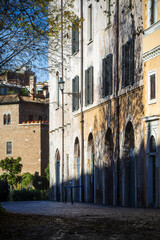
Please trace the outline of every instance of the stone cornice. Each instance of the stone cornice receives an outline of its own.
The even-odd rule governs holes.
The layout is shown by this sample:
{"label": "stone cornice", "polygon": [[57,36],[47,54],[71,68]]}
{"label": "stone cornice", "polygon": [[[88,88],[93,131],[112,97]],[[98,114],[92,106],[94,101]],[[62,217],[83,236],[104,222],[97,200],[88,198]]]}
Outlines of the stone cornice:
{"label": "stone cornice", "polygon": [[160,29],[160,20],[158,21],[154,24],[152,25],[144,31],[144,37],[145,37],[157,30]]}
{"label": "stone cornice", "polygon": [[143,61],[145,62],[155,57],[160,55],[160,45],[155,48],[143,54]]}

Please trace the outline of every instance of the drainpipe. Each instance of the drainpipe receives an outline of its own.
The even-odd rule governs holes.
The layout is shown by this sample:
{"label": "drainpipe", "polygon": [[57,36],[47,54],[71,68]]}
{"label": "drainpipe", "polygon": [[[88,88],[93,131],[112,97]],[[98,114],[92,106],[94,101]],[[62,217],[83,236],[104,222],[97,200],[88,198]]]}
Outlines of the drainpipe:
{"label": "drainpipe", "polygon": [[[64,201],[64,101],[63,90],[62,93],[62,201]],[[64,78],[63,63],[63,0],[61,0],[61,71],[62,79],[64,82]]]}
{"label": "drainpipe", "polygon": [[81,189],[81,200],[83,203],[84,199],[84,183],[85,185],[84,176],[84,123],[83,106],[83,20],[82,22],[83,16],[83,0],[81,0],[80,4],[81,14],[80,12],[81,22],[81,97],[80,95],[81,103],[81,184],[83,187]]}
{"label": "drainpipe", "polygon": [[116,195],[116,200],[115,202],[119,207],[120,203],[120,186],[119,182],[120,178],[120,161],[119,154],[120,150],[119,143],[119,98],[118,94],[119,88],[119,0],[117,0],[117,30],[116,37],[117,45],[116,43],[117,52],[116,57],[117,55],[116,63],[117,61],[117,71],[116,88],[116,154],[117,170],[117,174],[116,183],[117,181],[116,188],[117,188]]}

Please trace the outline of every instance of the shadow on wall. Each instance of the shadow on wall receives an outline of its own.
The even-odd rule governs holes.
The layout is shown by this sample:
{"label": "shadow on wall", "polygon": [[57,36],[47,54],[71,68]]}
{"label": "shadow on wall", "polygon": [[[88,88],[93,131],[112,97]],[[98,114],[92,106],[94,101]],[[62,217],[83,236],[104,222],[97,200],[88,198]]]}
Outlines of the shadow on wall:
{"label": "shadow on wall", "polygon": [[[115,200],[117,195],[116,182],[119,181],[120,190],[120,206],[133,207],[144,207],[144,179],[142,179],[144,175],[144,163],[144,159],[139,155],[134,154],[134,148],[133,144],[132,139],[127,144],[124,156],[120,162],[120,176],[117,180],[116,171],[116,166],[113,160],[113,142],[112,142],[110,130],[107,131],[106,138],[105,159],[104,163],[102,167],[97,167],[93,158],[93,171],[92,171],[84,176],[84,179],[82,179],[81,175],[76,175],[75,178],[70,179],[64,183],[63,187],[60,180],[60,156],[57,152],[56,179],[56,184],[50,188],[50,196],[51,200],[58,201],[69,201],[78,202],[95,203],[115,206],[116,204]],[[78,171],[79,166],[77,164],[75,171],[79,172]],[[129,127],[128,125],[129,131],[133,131],[130,125]],[[142,142],[140,148],[143,148],[143,142]],[[141,154],[141,151],[138,152]]]}

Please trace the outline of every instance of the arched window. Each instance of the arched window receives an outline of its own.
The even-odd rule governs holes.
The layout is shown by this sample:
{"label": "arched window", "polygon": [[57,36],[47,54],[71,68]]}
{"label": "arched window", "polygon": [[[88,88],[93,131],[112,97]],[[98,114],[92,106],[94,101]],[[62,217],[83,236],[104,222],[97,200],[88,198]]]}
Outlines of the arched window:
{"label": "arched window", "polygon": [[11,115],[9,113],[7,116],[7,124],[11,124]]}
{"label": "arched window", "polygon": [[156,151],[156,142],[154,136],[152,135],[150,139],[150,153],[155,153]]}
{"label": "arched window", "polygon": [[7,117],[5,113],[3,116],[3,125],[6,125],[7,123]]}
{"label": "arched window", "polygon": [[11,124],[11,114],[4,114],[3,117],[3,125],[7,125]]}

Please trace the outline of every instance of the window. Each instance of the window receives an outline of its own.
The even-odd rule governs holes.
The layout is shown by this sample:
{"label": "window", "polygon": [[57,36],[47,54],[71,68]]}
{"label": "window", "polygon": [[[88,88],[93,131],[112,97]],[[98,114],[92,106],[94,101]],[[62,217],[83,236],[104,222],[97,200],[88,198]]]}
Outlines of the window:
{"label": "window", "polygon": [[93,103],[93,68],[92,66],[90,67],[86,70],[85,71],[85,106],[86,106]]}
{"label": "window", "polygon": [[102,60],[102,84],[103,82],[102,96],[104,97],[112,94],[112,58],[113,60],[112,54],[108,54],[110,55],[106,55],[108,56]]}
{"label": "window", "polygon": [[92,34],[93,36],[92,29],[92,5],[93,4],[89,5],[88,10],[88,40],[91,41],[93,37]]}
{"label": "window", "polygon": [[148,82],[149,80],[148,85],[148,92],[149,100],[149,104],[157,102],[156,101],[156,73],[155,71],[151,71],[150,73],[149,71],[149,75]]}
{"label": "window", "polygon": [[111,0],[106,0],[106,11],[107,23],[106,21],[107,25],[108,26],[111,22]]}
{"label": "window", "polygon": [[69,181],[69,155],[67,154],[66,156],[67,160],[66,158],[67,164],[67,181]]}
{"label": "window", "polygon": [[[74,94],[76,95],[73,94],[72,97],[72,111],[78,110],[79,108],[79,95],[77,94],[78,95]],[[72,81],[72,93],[78,93],[79,93],[79,78],[77,75]]]}
{"label": "window", "polygon": [[122,88],[124,88],[129,85],[133,84],[134,80],[134,39],[132,39],[127,42],[127,43],[122,46]]}
{"label": "window", "polygon": [[12,142],[7,142],[6,145],[6,154],[12,154]]}
{"label": "window", "polygon": [[76,54],[79,50],[79,32],[77,28],[78,28],[78,24],[77,26],[78,22],[78,19],[76,19],[76,24],[72,24],[72,56],[75,52]]}
{"label": "window", "polygon": [[28,117],[28,121],[33,121],[33,115],[29,115]]}
{"label": "window", "polygon": [[157,20],[157,0],[149,0],[148,3],[148,14],[149,12],[148,16],[149,20],[148,18],[148,27],[155,23]]}
{"label": "window", "polygon": [[127,0],[127,7],[130,8],[132,7],[132,0]]}
{"label": "window", "polygon": [[11,114],[4,114],[3,117],[3,125],[10,125],[11,123]]}

